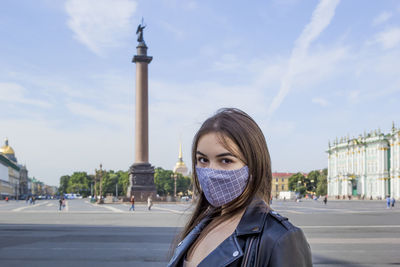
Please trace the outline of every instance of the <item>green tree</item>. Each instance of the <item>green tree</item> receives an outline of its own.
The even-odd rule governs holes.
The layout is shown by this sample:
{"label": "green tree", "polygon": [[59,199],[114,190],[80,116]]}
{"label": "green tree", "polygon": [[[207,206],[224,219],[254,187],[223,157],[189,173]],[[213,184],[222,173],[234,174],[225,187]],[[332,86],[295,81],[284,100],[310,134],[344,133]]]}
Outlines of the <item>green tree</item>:
{"label": "green tree", "polygon": [[319,176],[318,179],[317,185],[316,194],[319,195],[323,196],[327,194],[327,168],[326,168],[321,171]]}
{"label": "green tree", "polygon": [[58,189],[58,192],[61,194],[67,193],[67,191],[69,183],[70,176],[69,175],[65,175],[61,177],[60,178],[60,185]]}
{"label": "green tree", "polygon": [[177,181],[177,192],[182,192],[184,196],[185,195],[188,195],[188,190],[192,189],[191,188],[191,178],[187,176],[183,176],[179,174]]}
{"label": "green tree", "polygon": [[157,192],[160,196],[173,195],[174,193],[174,176],[172,175],[177,175],[176,182],[177,194],[179,193],[183,193],[184,195],[188,195],[188,190],[191,189],[191,178],[186,176],[184,176],[178,173],[174,174],[172,170],[165,170],[159,167],[158,166],[155,170],[155,183]]}
{"label": "green tree", "polygon": [[307,189],[307,184],[308,180],[303,174],[299,172],[289,177],[289,190],[294,191],[300,194],[300,195],[304,195]]}
{"label": "green tree", "polygon": [[320,176],[321,175],[319,170],[314,170],[309,173],[307,178],[308,178],[309,183],[307,185],[307,191],[311,192],[315,192],[317,188],[318,181]]}
{"label": "green tree", "polygon": [[121,170],[117,172],[118,177],[118,194],[119,196],[126,195],[127,190],[129,185],[129,175],[128,171],[121,171]]}
{"label": "green tree", "polygon": [[85,197],[90,194],[90,179],[86,172],[74,172],[71,176],[68,183],[67,193],[78,193]]}
{"label": "green tree", "polygon": [[[173,171],[169,170],[165,170],[158,166],[155,170],[154,180],[156,187],[157,193],[162,196],[169,195],[173,195],[174,187],[174,179],[170,177],[173,175]],[[178,181],[177,184],[178,186]]]}

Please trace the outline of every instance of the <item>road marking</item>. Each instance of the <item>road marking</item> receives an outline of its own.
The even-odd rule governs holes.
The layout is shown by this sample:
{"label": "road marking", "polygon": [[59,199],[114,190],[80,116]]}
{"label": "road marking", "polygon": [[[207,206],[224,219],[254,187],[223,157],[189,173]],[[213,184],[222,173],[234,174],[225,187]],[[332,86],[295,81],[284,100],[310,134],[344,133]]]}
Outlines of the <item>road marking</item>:
{"label": "road marking", "polygon": [[291,210],[285,210],[287,211],[283,211],[282,213],[287,212],[287,213],[302,214],[307,214],[304,212],[297,211]]}
{"label": "road marking", "polygon": [[50,202],[49,204],[45,206],[49,207],[53,206],[52,202],[51,204]]}
{"label": "road marking", "polygon": [[68,212],[69,212],[69,201],[65,200],[65,211]]}
{"label": "road marking", "polygon": [[97,205],[102,207],[108,209],[112,211],[120,213],[125,212],[117,208],[110,206],[106,205],[108,204],[104,204],[102,205]]}
{"label": "road marking", "polygon": [[[130,211],[121,211],[117,213],[132,214],[171,214],[171,212],[167,211],[158,211],[153,213],[146,210],[147,211],[139,211],[135,210],[134,212]],[[111,212],[107,210],[102,210],[104,211],[69,211],[68,214],[108,214]],[[25,210],[24,213],[33,213],[38,214],[51,213],[55,213],[54,211],[50,210]],[[0,211],[0,214],[8,214],[12,212],[13,211]]]}
{"label": "road marking", "polygon": [[34,204],[27,206],[20,207],[12,210],[12,211],[16,212],[26,209],[34,207],[38,207],[44,205],[48,203],[48,201],[45,201],[45,202],[38,204]]}
{"label": "road marking", "polygon": [[154,207],[153,205],[152,209],[161,210],[163,210],[179,214],[183,214],[186,212],[178,211],[174,210],[165,208],[158,207]]}
{"label": "road marking", "polygon": [[117,208],[110,206],[109,206],[106,204],[99,204],[95,203],[97,204],[89,203],[87,200],[86,203],[87,203],[94,206],[99,207],[101,207],[112,211],[117,213],[121,213],[125,212]]}

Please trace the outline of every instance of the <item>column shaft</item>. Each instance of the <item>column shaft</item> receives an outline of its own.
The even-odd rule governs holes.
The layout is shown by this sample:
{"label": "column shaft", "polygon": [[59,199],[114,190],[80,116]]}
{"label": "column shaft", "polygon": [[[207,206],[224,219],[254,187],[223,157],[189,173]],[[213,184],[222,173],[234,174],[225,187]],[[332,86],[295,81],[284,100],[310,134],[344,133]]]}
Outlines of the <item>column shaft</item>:
{"label": "column shaft", "polygon": [[135,139],[135,163],[148,163],[148,63],[144,62],[136,62],[136,108]]}

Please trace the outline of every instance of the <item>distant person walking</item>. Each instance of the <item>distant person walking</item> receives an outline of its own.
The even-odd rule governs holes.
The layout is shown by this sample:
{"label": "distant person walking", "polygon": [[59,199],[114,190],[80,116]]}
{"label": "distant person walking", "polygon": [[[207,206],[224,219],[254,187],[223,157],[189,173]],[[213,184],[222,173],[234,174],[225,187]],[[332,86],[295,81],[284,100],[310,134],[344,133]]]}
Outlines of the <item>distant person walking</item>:
{"label": "distant person walking", "polygon": [[59,200],[59,209],[61,212],[63,204],[63,200],[61,197]]}
{"label": "distant person walking", "polygon": [[7,195],[5,199],[6,201],[7,203],[9,201],[9,197]]}
{"label": "distant person walking", "polygon": [[391,202],[391,207],[394,208],[395,204],[396,201],[394,197],[392,197]]}
{"label": "distant person walking", "polygon": [[323,200],[323,201],[326,206],[327,202],[327,197],[326,194]]}
{"label": "distant person walking", "polygon": [[135,202],[134,195],[132,195],[130,200],[131,206],[129,210],[129,211],[133,210],[131,211],[135,211],[135,207],[134,206]]}
{"label": "distant person walking", "polygon": [[149,195],[147,199],[147,204],[148,210],[151,210],[151,208],[153,205],[152,197]]}
{"label": "distant person walking", "polygon": [[389,194],[386,198],[387,204],[387,209],[389,209],[391,204],[391,200]]}

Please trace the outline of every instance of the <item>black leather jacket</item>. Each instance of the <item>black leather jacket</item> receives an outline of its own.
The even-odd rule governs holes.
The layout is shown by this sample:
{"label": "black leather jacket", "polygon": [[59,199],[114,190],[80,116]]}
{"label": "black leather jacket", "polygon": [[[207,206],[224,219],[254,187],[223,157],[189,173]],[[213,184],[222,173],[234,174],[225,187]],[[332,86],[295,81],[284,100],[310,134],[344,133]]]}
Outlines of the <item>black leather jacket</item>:
{"label": "black leather jacket", "polygon": [[[289,222],[288,219],[269,209],[265,202],[261,200],[254,200],[247,208],[234,233],[225,240],[205,258],[197,265],[201,267],[234,266],[248,266],[295,267],[312,266],[311,250],[301,229],[296,227]],[[182,266],[186,253],[201,231],[207,224],[210,220],[206,218],[199,223],[178,245],[168,265],[169,267],[176,266]]]}

